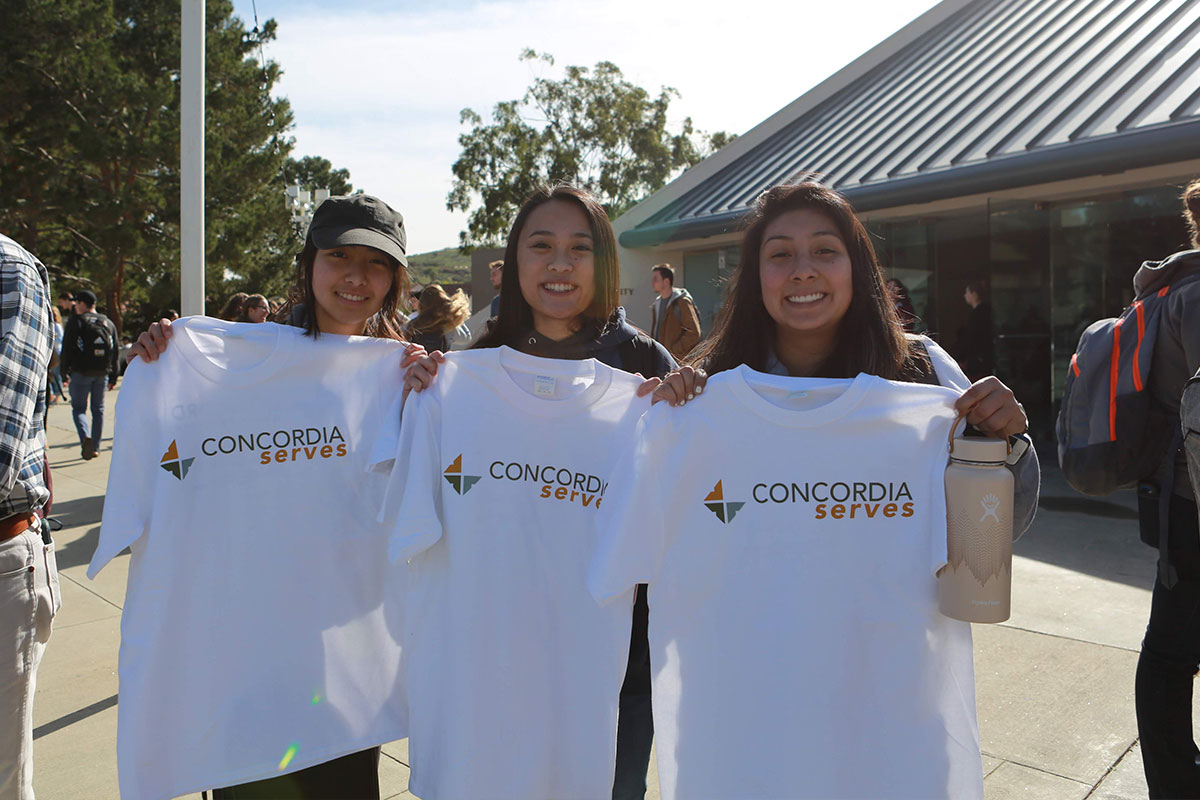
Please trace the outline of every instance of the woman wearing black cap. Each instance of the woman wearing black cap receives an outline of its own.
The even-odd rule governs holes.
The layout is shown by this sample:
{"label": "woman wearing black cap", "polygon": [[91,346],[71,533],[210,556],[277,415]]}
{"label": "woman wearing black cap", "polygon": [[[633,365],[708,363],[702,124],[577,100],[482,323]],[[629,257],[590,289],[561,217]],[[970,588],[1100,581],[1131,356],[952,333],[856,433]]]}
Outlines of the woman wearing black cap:
{"label": "woman wearing black cap", "polygon": [[[325,334],[370,336],[400,340],[405,318],[399,306],[408,293],[403,217],[377,198],[365,195],[329,198],[317,209],[309,228],[304,247],[297,257],[297,279],[287,304],[278,314],[282,321],[301,328],[314,337]],[[364,798],[378,800],[380,794],[378,778],[379,746],[277,777],[213,791],[214,800],[245,800],[249,798]],[[157,359],[167,346],[172,333],[170,321],[162,319],[139,337],[130,352],[148,362]],[[410,358],[424,351],[418,347],[411,347]]]}

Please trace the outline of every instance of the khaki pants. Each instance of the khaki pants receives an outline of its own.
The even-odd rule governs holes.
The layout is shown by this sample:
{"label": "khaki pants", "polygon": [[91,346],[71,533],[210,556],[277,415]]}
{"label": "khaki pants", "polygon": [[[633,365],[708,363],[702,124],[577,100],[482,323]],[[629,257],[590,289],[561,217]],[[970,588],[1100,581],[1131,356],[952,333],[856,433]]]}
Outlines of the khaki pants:
{"label": "khaki pants", "polygon": [[53,617],[61,602],[53,545],[44,544],[38,528],[33,528],[0,543],[0,659],[0,800],[33,800],[32,709],[36,683],[36,672],[51,631]]}

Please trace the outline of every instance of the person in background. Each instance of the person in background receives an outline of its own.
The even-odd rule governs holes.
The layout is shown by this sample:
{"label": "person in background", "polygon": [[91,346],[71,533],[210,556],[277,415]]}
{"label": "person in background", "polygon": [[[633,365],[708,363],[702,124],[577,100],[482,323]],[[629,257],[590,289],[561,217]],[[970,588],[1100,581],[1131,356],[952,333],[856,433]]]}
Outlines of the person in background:
{"label": "person in background", "polygon": [[674,287],[675,274],[670,264],[664,263],[654,266],[652,276],[652,287],[659,296],[652,305],[652,336],[669,351],[676,360],[682,360],[700,340],[700,324],[693,300],[686,289]]}
{"label": "person in background", "polygon": [[[1170,492],[1163,562],[1153,588],[1151,609],[1136,671],[1135,704],[1142,759],[1150,798],[1200,798],[1200,754],[1193,736],[1193,684],[1200,665],[1200,522],[1183,448],[1167,457],[1148,482]],[[1193,280],[1168,294],[1153,354],[1154,367],[1147,387],[1154,402],[1172,417],[1173,428],[1178,433],[1181,395],[1185,384],[1200,368],[1200,280]],[[1182,197],[1192,250],[1176,253],[1161,262],[1144,262],[1133,278],[1135,297],[1168,282],[1178,284],[1186,276],[1200,272],[1200,179],[1187,186]]]}
{"label": "person in background", "polygon": [[502,280],[504,260],[500,259],[489,263],[490,281],[493,288],[497,293],[490,302],[490,311],[489,316],[493,318],[497,316],[499,312],[500,298],[500,292]]}
{"label": "person in background", "polygon": [[51,497],[44,478],[46,447],[44,429],[47,375],[54,345],[49,283],[46,269],[37,259],[12,240],[0,234],[0,390],[0,634],[5,640],[0,670],[0,797],[16,800],[33,800],[33,705],[38,667],[51,632],[53,618],[60,602],[55,556],[45,521],[38,514]]}
{"label": "person in background", "polygon": [[241,312],[235,321],[241,322],[260,323],[265,322],[271,313],[270,305],[263,294],[252,294],[247,296],[243,304]]}
{"label": "person in background", "polygon": [[921,319],[917,316],[907,288],[899,279],[891,278],[886,282],[886,286],[903,328],[906,333],[921,333],[925,331],[926,327]]}
{"label": "person in background", "polygon": [[54,404],[65,398],[60,366],[64,331],[61,314],[58,305],[51,307],[54,323],[54,350],[49,369],[49,404]]}
{"label": "person in background", "polygon": [[979,281],[973,281],[966,286],[963,297],[969,308],[966,321],[959,330],[957,341],[953,353],[965,373],[974,382],[993,373],[994,367],[994,350],[991,308],[987,302],[985,285]]}
{"label": "person in background", "polygon": [[452,295],[448,295],[440,284],[433,283],[426,286],[420,294],[418,311],[409,321],[405,329],[406,339],[422,346],[429,352],[438,351],[446,352],[450,347],[449,334],[461,327],[470,314],[470,301],[460,288]]}
{"label": "person in background", "polygon": [[236,321],[241,314],[243,306],[249,294],[242,292],[238,292],[230,297],[218,315],[220,319],[228,321]]}
{"label": "person in background", "polygon": [[[96,457],[101,446],[105,400],[105,389],[114,389],[120,372],[119,359],[119,339],[115,326],[109,318],[95,311],[96,297],[92,292],[85,290],[74,294],[75,314],[64,326],[64,344],[60,368],[69,380],[69,390],[76,429],[80,439],[82,459],[89,460]],[[90,425],[88,418],[89,399],[91,412]]]}

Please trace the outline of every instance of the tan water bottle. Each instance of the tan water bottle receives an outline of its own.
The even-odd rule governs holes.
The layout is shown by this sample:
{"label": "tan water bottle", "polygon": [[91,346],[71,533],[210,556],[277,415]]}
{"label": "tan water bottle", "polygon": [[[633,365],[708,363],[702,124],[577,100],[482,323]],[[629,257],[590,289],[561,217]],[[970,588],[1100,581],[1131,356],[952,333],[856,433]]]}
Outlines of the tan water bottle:
{"label": "tan water bottle", "polygon": [[1004,465],[1009,451],[1007,441],[999,439],[955,437],[954,430],[958,425],[956,420],[950,439],[950,460],[945,473],[948,550],[947,564],[938,572],[940,612],[947,616],[969,622],[996,623],[1006,621],[1010,615],[1014,483],[1012,475]]}

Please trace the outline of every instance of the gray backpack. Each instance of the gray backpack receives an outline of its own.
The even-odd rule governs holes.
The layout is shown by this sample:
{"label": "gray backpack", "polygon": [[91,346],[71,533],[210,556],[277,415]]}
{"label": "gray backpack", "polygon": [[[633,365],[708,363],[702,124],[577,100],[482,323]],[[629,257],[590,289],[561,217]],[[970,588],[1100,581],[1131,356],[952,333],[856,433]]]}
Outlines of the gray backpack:
{"label": "gray backpack", "polygon": [[1200,371],[1186,383],[1181,400],[1180,415],[1184,446],[1187,458],[1189,474],[1195,497],[1200,498]]}

